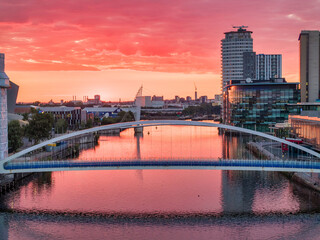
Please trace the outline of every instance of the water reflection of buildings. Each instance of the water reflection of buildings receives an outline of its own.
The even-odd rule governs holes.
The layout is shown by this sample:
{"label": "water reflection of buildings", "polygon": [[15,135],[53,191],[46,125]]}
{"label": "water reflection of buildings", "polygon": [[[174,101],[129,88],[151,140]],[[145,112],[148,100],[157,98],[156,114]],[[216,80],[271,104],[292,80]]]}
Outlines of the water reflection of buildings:
{"label": "water reflection of buildings", "polygon": [[222,171],[222,202],[223,212],[229,213],[236,212],[251,212],[253,203],[254,195],[256,188],[256,180],[259,176],[259,172],[229,171]]}
{"label": "water reflection of buildings", "polygon": [[[252,212],[253,208],[254,200],[257,190],[261,189],[280,188],[284,179],[284,178],[277,173],[270,172],[250,171],[222,171],[221,203],[223,208],[223,212],[228,213],[239,213]],[[233,136],[226,133],[223,137],[223,147],[222,154],[224,159],[249,158],[253,157],[245,147],[245,141],[238,136]],[[249,136],[241,136],[245,138]]]}
{"label": "water reflection of buildings", "polygon": [[247,159],[251,157],[253,157],[252,154],[247,151],[246,146],[247,141],[250,141],[250,136],[246,134],[242,134],[234,135],[234,133],[230,132],[225,132],[222,136],[222,158],[225,159]]}
{"label": "water reflection of buildings", "polygon": [[[140,141],[143,137],[143,132],[135,132],[134,135],[136,139],[136,158],[137,160],[141,160],[141,150]],[[137,176],[139,179],[139,180],[143,181],[143,170],[139,169],[141,170],[137,169],[139,170],[136,170]]]}
{"label": "water reflection of buildings", "polygon": [[[272,172],[250,171],[222,171],[222,198],[221,198],[223,210],[226,213],[235,213],[233,212],[241,213],[252,212],[254,203],[255,197],[258,191],[263,192],[267,191],[271,189],[277,193],[281,194],[284,181],[288,180],[279,173]],[[259,209],[260,206],[255,206]],[[274,190],[278,189],[278,191]],[[273,204],[277,204],[276,202]]]}
{"label": "water reflection of buildings", "polygon": [[144,138],[143,137],[143,132],[135,132],[136,144],[136,156],[137,160],[141,160],[141,154],[140,139]]}
{"label": "water reflection of buildings", "polygon": [[1,239],[5,240],[8,239],[9,239],[9,225],[8,220],[5,214],[1,214],[0,217],[0,229]]}
{"label": "water reflection of buildings", "polygon": [[303,210],[304,211],[314,211],[319,212],[320,210],[319,201],[320,203],[320,193],[313,190],[305,187],[305,186],[298,184],[300,183],[291,182],[290,185],[290,189],[295,196],[297,197],[299,205],[299,208]]}

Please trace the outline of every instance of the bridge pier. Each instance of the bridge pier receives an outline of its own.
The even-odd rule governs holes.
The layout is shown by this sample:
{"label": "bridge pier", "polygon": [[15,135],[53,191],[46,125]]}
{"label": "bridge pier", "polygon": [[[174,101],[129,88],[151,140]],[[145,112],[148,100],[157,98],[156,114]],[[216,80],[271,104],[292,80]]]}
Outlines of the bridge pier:
{"label": "bridge pier", "polygon": [[136,127],[135,129],[134,127],[134,132],[137,133],[143,133],[143,127]]}
{"label": "bridge pier", "polygon": [[7,90],[10,86],[9,79],[5,72],[4,71],[4,54],[0,52],[0,105],[0,110],[1,114],[0,115],[0,160],[4,160],[8,155],[8,125],[7,106]]}
{"label": "bridge pier", "polygon": [[[7,90],[10,86],[9,78],[8,77],[4,71],[5,67],[5,63],[4,61],[5,55],[2,53],[0,53],[0,161],[1,161],[5,160],[8,156],[8,124],[7,103]],[[7,182],[11,183],[12,179],[14,178],[14,174],[0,174],[0,185],[2,189],[2,187],[3,182],[7,187]]]}

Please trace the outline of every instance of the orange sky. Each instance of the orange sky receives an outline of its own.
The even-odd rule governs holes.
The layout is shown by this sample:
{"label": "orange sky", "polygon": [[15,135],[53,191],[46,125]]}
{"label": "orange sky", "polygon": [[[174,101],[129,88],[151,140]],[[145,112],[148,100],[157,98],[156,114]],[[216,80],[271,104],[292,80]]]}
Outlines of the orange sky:
{"label": "orange sky", "polygon": [[85,95],[91,97],[95,94],[100,94],[103,100],[133,99],[139,87],[143,83],[147,95],[164,95],[166,99],[176,96],[194,95],[193,81],[198,86],[198,96],[205,95],[211,97],[220,92],[220,42],[225,32],[231,30],[232,25],[249,25],[249,30],[253,31],[254,49],[257,53],[274,53],[283,54],[283,75],[289,81],[298,81],[299,68],[298,37],[302,29],[314,30],[320,28],[320,0],[271,0],[267,1],[245,0],[241,1],[235,0],[159,0],[155,1],[145,0],[57,0],[53,1],[43,0],[5,0],[0,2],[0,52],[6,53],[6,71],[10,78],[20,86],[18,101],[50,100],[71,99],[74,94],[80,99]]}

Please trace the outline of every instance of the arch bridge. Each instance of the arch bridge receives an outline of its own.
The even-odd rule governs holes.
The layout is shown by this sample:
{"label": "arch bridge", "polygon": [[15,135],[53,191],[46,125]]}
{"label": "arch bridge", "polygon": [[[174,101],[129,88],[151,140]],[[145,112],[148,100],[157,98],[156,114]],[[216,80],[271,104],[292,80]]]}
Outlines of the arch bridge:
{"label": "arch bridge", "polygon": [[[124,169],[205,169],[238,170],[271,171],[296,172],[315,172],[320,173],[320,154],[308,148],[264,133],[238,127],[210,122],[204,122],[173,120],[157,120],[153,121],[140,121],[120,123],[96,127],[67,134],[47,140],[29,148],[12,155],[0,162],[0,173],[46,172],[59,171],[82,170],[101,170]],[[77,152],[72,155],[75,150],[72,146],[76,139],[82,136],[86,136],[105,131],[120,129],[160,126],[169,126],[189,126],[218,128],[242,134],[250,135],[271,143],[278,145],[278,149],[272,146],[266,149],[263,148],[262,144],[258,141],[255,146],[268,153],[272,157],[266,158],[265,156],[259,159],[253,157],[248,159],[243,159],[239,158],[233,159],[205,159],[201,158],[183,159],[147,159],[143,160],[139,159],[89,159],[77,159]],[[54,159],[52,154],[47,154],[42,150],[47,146],[63,142],[68,141],[68,148],[71,152],[71,157],[65,158]],[[284,144],[296,153],[294,157],[284,156],[279,150],[279,144]],[[274,148],[276,153],[272,152]],[[66,151],[61,148],[61,151]]]}

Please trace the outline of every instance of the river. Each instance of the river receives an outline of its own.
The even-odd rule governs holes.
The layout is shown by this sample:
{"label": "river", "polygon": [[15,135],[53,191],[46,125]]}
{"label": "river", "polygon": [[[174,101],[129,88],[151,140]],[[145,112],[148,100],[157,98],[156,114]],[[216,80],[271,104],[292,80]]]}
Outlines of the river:
{"label": "river", "polygon": [[[0,197],[0,227],[1,239],[209,239],[317,239],[320,228],[320,198],[318,194],[289,181],[286,177],[279,173],[263,172],[205,170],[111,170],[107,171],[76,171],[47,173],[35,175],[15,190]],[[79,158],[96,158],[107,156],[111,158],[137,158],[142,160],[159,157],[164,158],[220,158],[250,155],[236,136],[220,136],[216,128],[207,128],[175,126],[145,128],[143,135],[135,136],[132,129],[125,130],[118,136],[101,136],[98,144],[95,148],[82,151]]]}

